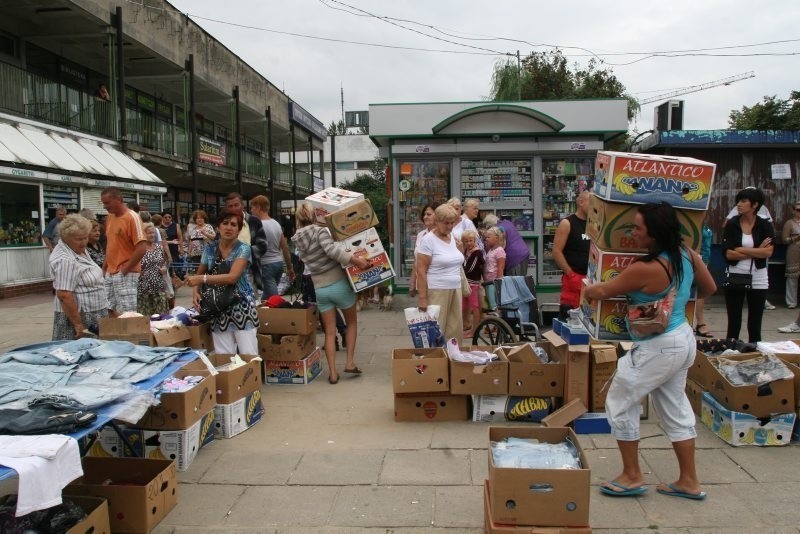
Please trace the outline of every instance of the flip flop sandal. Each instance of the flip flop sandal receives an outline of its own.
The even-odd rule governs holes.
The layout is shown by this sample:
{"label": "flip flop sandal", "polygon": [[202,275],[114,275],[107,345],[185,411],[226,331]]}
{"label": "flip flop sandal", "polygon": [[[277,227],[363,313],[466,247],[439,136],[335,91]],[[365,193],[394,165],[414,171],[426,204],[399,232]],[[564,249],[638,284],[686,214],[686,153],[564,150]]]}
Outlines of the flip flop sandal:
{"label": "flip flop sandal", "polygon": [[693,500],[704,500],[707,496],[706,492],[702,491],[698,494],[694,494],[681,491],[676,488],[671,484],[666,484],[668,489],[657,488],[657,492],[660,494],[670,496],[683,498]]}
{"label": "flip flop sandal", "polygon": [[611,481],[607,483],[620,489],[620,492],[604,485],[600,485],[600,490],[603,494],[616,497],[631,497],[643,495],[648,491],[646,486],[633,487],[633,488],[625,486],[615,481]]}
{"label": "flip flop sandal", "polygon": [[698,325],[697,326],[695,330],[695,334],[700,337],[708,338],[712,338],[714,337],[712,333],[707,331],[705,332],[701,332],[700,328],[707,327],[707,324],[703,323]]}
{"label": "flip flop sandal", "polygon": [[360,368],[356,367],[355,367],[351,369],[344,368],[343,372],[353,374],[362,374],[362,370]]}

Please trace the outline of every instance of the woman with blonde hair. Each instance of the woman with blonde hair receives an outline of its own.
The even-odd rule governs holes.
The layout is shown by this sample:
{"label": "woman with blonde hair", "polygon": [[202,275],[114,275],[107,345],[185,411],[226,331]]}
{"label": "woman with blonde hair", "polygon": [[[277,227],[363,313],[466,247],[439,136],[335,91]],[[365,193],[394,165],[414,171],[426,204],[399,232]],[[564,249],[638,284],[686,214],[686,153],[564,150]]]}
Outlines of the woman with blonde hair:
{"label": "woman with blonde hair", "polygon": [[213,226],[208,223],[208,216],[204,210],[198,209],[192,213],[189,224],[187,226],[186,238],[187,242],[187,257],[192,270],[196,270],[198,268],[205,245],[213,241],[216,236]]}
{"label": "woman with blonde hair", "polygon": [[363,372],[356,365],[354,360],[357,336],[357,319],[356,296],[341,265],[351,264],[361,269],[367,269],[371,264],[366,258],[355,256],[334,242],[327,228],[315,224],[316,220],[313,206],[307,202],[298,206],[295,217],[298,230],[292,238],[296,248],[296,252],[310,274],[315,288],[317,304],[325,333],[325,351],[329,369],[329,384],[337,384],[340,378],[335,365],[336,351],[336,308],[340,309],[343,313],[347,327],[345,337],[347,354],[343,372],[358,375]]}
{"label": "woman with blonde hair", "polygon": [[438,320],[446,340],[455,338],[460,342],[462,338],[462,310],[461,271],[464,257],[457,244],[453,229],[459,219],[459,214],[450,204],[443,204],[436,208],[434,226],[432,231],[423,237],[417,248],[417,276],[418,308],[426,312],[429,305],[441,305],[440,315]]}
{"label": "woman with blonde hair", "polygon": [[52,340],[69,340],[83,337],[89,329],[96,333],[99,319],[108,315],[109,307],[102,270],[90,257],[86,249],[93,223],[78,214],[69,214],[60,224],[60,238],[49,258],[50,272],[53,279],[53,287],[56,292]]}
{"label": "woman with blonde hair", "polygon": [[142,224],[146,239],[146,250],[141,261],[141,270],[137,290],[137,311],[144,316],[167,314],[169,309],[166,283],[163,276],[167,271],[167,260],[163,247],[155,242],[156,229],[152,222]]}

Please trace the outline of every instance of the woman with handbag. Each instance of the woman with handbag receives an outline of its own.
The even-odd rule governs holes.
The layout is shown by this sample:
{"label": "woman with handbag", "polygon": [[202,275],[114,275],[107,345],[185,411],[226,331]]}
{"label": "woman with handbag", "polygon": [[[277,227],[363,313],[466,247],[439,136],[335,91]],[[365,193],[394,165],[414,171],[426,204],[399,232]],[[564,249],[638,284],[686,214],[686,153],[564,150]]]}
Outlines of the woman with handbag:
{"label": "woman with handbag", "polygon": [[345,334],[346,356],[344,372],[358,376],[363,372],[354,362],[358,326],[357,320],[356,296],[341,265],[351,264],[361,269],[367,269],[371,264],[366,258],[355,256],[334,242],[327,228],[316,225],[316,217],[313,206],[308,203],[302,203],[297,209],[295,216],[298,230],[292,238],[296,248],[296,252],[310,273],[316,295],[317,305],[323,325],[325,336],[325,351],[329,369],[329,384],[336,384],[339,380],[339,375],[335,366],[336,350],[336,308],[342,310],[347,325]]}
{"label": "woman with handbag", "polygon": [[625,294],[629,300],[629,309],[642,308],[647,302],[660,312],[661,321],[650,321],[649,335],[637,336],[632,314],[626,319],[634,341],[631,351],[620,358],[606,398],[606,412],[622,458],[622,473],[599,488],[603,494],[624,497],[642,495],[647,491],[638,458],[640,406],[643,398],[650,394],[665,431],[673,446],[679,465],[679,477],[674,483],[658,485],[657,492],[665,495],[700,500],[707,495],[701,491],[695,464],[695,417],[685,392],[687,372],[694,360],[696,349],[694,333],[686,318],[686,306],[689,300],[691,285],[697,284],[697,298],[704,298],[717,290],[712,276],[697,253],[682,246],[680,227],[675,211],[668,203],[640,205],[634,220],[633,237],[641,248],[649,251],[610,281],[588,285],[584,289],[584,297],[591,300],[607,299]]}
{"label": "woman with handbag", "polygon": [[204,315],[210,316],[214,349],[217,353],[257,355],[258,351],[256,332],[258,321],[255,297],[247,278],[247,273],[252,260],[251,247],[237,238],[244,224],[242,212],[224,210],[217,218],[217,229],[220,239],[205,246],[196,275],[186,276],[186,285],[193,287],[193,296],[194,306]]}
{"label": "woman with handbag", "polygon": [[761,341],[761,330],[763,313],[768,287],[767,258],[771,257],[774,251],[775,230],[771,222],[757,215],[765,200],[764,192],[759,189],[749,187],[738,192],[735,198],[738,215],[727,221],[723,231],[722,251],[728,264],[725,281],[723,283],[728,320],[726,338],[738,339],[740,334],[743,303],[747,298],[748,310],[747,328],[749,344]]}

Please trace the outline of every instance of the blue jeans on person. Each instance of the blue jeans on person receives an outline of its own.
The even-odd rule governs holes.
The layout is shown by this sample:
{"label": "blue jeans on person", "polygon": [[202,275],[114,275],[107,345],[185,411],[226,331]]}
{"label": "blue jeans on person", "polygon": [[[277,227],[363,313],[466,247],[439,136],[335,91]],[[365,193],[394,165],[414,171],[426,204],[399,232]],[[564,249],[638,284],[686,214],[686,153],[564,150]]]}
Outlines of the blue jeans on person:
{"label": "blue jeans on person", "polygon": [[263,293],[262,294],[262,300],[266,300],[271,296],[278,294],[278,284],[283,273],[285,264],[281,261],[261,265],[261,277]]}

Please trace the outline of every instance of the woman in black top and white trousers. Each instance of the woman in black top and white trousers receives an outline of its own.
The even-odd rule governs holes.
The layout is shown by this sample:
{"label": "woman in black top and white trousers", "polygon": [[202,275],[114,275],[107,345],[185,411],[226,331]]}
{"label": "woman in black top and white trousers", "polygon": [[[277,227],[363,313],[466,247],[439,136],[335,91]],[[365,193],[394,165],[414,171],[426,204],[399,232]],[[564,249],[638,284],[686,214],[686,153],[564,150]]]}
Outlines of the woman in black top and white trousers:
{"label": "woman in black top and white trousers", "polygon": [[747,329],[749,343],[761,342],[761,329],[764,307],[768,291],[767,259],[773,255],[775,231],[772,222],[757,216],[758,210],[763,206],[765,197],[762,190],[754,188],[747,188],[736,194],[736,207],[738,215],[727,221],[724,230],[722,244],[723,253],[727,261],[729,273],[752,274],[752,284],[750,289],[728,287],[724,290],[728,320],[726,337],[738,339],[740,334],[743,303],[747,297],[748,311]]}

